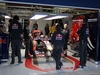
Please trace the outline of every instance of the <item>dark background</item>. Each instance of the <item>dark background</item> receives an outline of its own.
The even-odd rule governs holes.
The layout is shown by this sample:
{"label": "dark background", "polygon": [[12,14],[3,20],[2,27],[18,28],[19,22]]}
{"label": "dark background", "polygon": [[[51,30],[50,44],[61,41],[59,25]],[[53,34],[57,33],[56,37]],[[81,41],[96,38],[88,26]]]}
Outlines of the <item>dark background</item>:
{"label": "dark background", "polygon": [[100,0],[2,0],[4,1],[8,1],[19,2],[32,3],[30,4],[34,3],[43,4],[58,5],[67,6],[77,7],[81,7],[94,8],[100,9]]}

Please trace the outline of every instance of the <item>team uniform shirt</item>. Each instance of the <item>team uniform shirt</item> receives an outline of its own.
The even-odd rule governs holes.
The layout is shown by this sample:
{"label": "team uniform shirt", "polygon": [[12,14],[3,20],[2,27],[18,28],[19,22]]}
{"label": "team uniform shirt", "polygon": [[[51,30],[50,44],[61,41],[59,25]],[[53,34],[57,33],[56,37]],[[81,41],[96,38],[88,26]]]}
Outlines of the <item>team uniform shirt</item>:
{"label": "team uniform shirt", "polygon": [[79,40],[83,40],[87,41],[87,38],[89,34],[89,29],[86,24],[83,24],[81,28],[77,33],[78,33],[80,37],[79,36]]}
{"label": "team uniform shirt", "polygon": [[63,29],[62,33],[64,34],[64,38],[66,43],[68,42],[69,36],[69,29],[67,28],[65,29]]}
{"label": "team uniform shirt", "polygon": [[51,39],[51,43],[55,46],[56,46],[60,45],[58,46],[62,47],[64,43],[64,36],[62,32],[58,31],[56,31],[53,35]]}
{"label": "team uniform shirt", "polygon": [[30,38],[29,36],[30,30],[29,32],[29,27],[30,26],[26,25],[24,27],[24,36],[25,40]]}
{"label": "team uniform shirt", "polygon": [[11,39],[15,39],[16,40],[21,38],[21,34],[23,33],[21,24],[17,21],[15,21],[11,23],[9,27],[9,30]]}

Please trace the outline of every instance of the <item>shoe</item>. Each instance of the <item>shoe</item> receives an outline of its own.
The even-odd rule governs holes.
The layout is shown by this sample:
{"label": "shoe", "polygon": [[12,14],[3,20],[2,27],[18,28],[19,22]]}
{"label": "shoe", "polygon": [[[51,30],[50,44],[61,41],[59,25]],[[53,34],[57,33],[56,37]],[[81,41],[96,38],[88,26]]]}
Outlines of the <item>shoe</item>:
{"label": "shoe", "polygon": [[56,67],[56,70],[60,70],[63,65],[62,61],[61,63],[60,61],[59,67]]}
{"label": "shoe", "polygon": [[86,65],[83,66],[86,67]]}
{"label": "shoe", "polygon": [[14,64],[14,62],[9,63],[12,64]]}
{"label": "shoe", "polygon": [[77,66],[77,68],[84,68],[84,66]]}
{"label": "shoe", "polygon": [[62,68],[60,67],[56,67],[56,70],[60,70]]}
{"label": "shoe", "polygon": [[63,63],[61,61],[59,67],[61,68],[63,65]]}
{"label": "shoe", "polygon": [[63,66],[63,63],[61,61],[59,66]]}
{"label": "shoe", "polygon": [[19,64],[24,62],[21,61],[17,63],[19,63]]}

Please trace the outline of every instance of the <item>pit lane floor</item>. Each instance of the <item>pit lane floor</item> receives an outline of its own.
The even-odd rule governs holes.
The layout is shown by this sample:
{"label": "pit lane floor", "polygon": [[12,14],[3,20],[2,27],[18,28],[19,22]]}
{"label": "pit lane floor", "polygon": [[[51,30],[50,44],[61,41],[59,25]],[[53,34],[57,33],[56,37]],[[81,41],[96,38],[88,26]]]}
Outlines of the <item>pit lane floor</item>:
{"label": "pit lane floor", "polygon": [[56,70],[55,67],[55,60],[54,62],[53,58],[50,57],[48,62],[46,62],[46,60],[44,56],[40,55],[37,55],[39,56],[35,59],[31,58],[25,59],[24,56],[24,51],[26,50],[21,50],[22,58],[23,63],[22,64],[18,64],[17,56],[16,58],[15,56],[16,61],[15,64],[11,65],[10,63],[11,59],[9,55],[9,60],[7,62],[3,62],[0,66],[0,75],[100,75],[100,65],[96,65],[93,63],[89,61],[88,60],[86,65],[88,65],[83,69],[82,69],[75,67],[79,65],[79,58],[72,57],[72,53],[70,52],[68,52],[68,57],[62,58],[61,61],[63,62],[63,66],[62,66],[61,70]]}

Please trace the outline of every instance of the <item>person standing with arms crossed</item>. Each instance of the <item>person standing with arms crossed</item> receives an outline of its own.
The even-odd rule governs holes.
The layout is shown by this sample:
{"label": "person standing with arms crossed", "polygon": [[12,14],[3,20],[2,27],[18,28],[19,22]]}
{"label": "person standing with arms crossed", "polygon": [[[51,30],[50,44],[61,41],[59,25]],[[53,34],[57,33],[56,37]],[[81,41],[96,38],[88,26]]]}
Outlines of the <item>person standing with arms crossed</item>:
{"label": "person standing with arms crossed", "polygon": [[20,40],[22,36],[23,31],[22,28],[21,24],[18,22],[19,18],[16,14],[13,18],[13,20],[9,27],[9,29],[11,40],[12,54],[11,59],[12,57],[11,63],[9,64],[14,64],[15,62],[15,50],[17,50],[18,59],[18,63],[23,63],[21,59],[21,53],[20,49],[21,41]]}
{"label": "person standing with arms crossed", "polygon": [[53,35],[51,39],[51,44],[52,44],[54,48],[53,51],[52,56],[55,60],[56,64],[56,70],[62,69],[61,68],[62,64],[63,65],[61,61],[60,62],[61,58],[62,49],[64,42],[64,36],[62,32],[61,33],[61,29],[59,25],[57,25],[56,30]]}
{"label": "person standing with arms crossed", "polygon": [[24,28],[24,33],[25,45],[25,58],[29,58],[30,57],[29,54],[30,40],[29,32],[30,34],[29,29],[29,21],[25,23]]}
{"label": "person standing with arms crossed", "polygon": [[80,68],[84,68],[85,65],[86,67],[86,58],[87,54],[86,56],[87,52],[87,38],[89,34],[89,29],[87,21],[86,17],[85,19],[84,17],[83,22],[81,29],[77,32],[79,36],[80,46],[79,45],[79,50],[80,62],[80,66],[77,67]]}
{"label": "person standing with arms crossed", "polygon": [[25,58],[30,58],[29,52],[32,56],[33,54],[33,58],[36,58],[36,55],[33,49],[33,42],[32,44],[33,39],[32,41],[33,37],[32,37],[29,29],[30,23],[30,21],[29,21],[25,24],[24,29],[24,33],[25,45]]}

